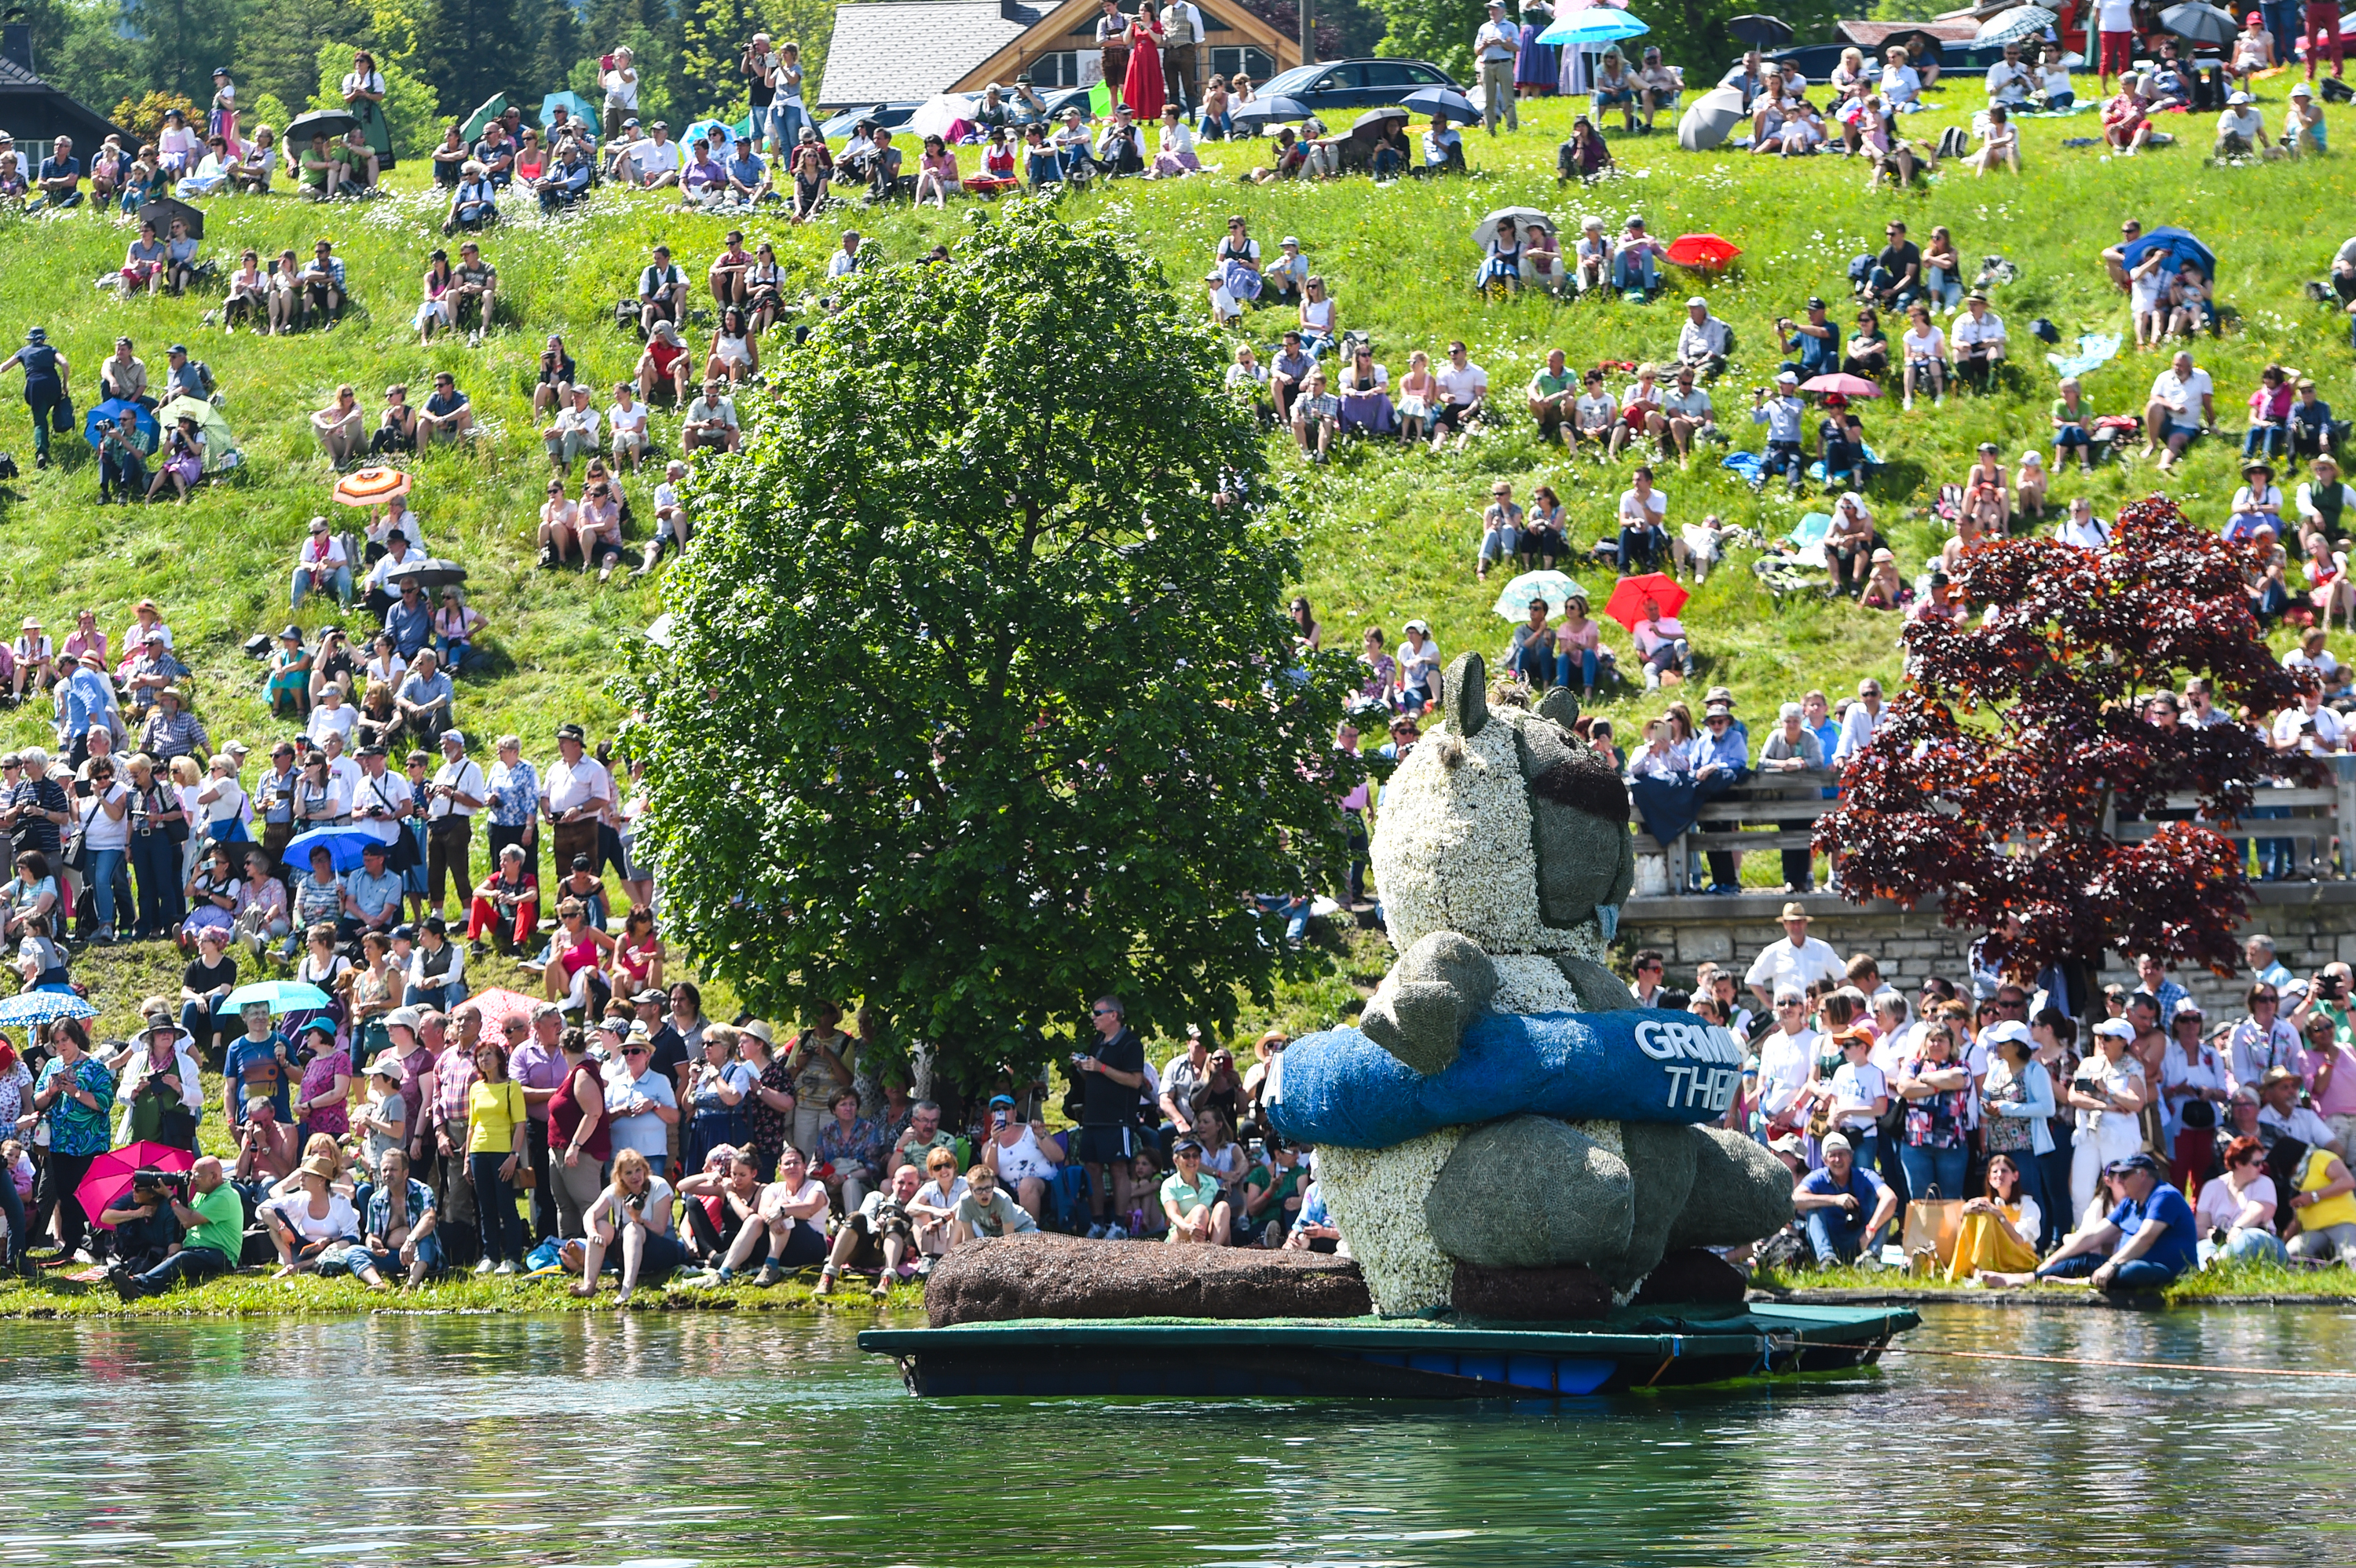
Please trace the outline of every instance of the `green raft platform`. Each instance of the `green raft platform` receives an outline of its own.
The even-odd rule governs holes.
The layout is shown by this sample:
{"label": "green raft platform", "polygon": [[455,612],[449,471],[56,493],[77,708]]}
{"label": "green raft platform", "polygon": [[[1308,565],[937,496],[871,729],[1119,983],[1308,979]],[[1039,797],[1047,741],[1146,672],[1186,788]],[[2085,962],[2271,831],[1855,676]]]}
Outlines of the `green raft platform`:
{"label": "green raft platform", "polygon": [[897,1359],[910,1392],[919,1396],[1164,1396],[1549,1399],[1870,1366],[1893,1336],[1919,1325],[1919,1316],[1905,1308],[1732,1306],[1626,1309],[1594,1323],[1532,1324],[1376,1318],[1226,1320],[1146,1317],[1112,1320],[1030,1319],[860,1333],[861,1349]]}

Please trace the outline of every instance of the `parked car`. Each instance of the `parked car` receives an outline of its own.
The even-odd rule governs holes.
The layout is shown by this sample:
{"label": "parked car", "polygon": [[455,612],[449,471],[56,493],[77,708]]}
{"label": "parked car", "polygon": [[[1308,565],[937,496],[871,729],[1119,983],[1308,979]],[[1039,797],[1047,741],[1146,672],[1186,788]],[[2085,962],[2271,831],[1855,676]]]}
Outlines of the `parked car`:
{"label": "parked car", "polygon": [[1333,112],[1366,109],[1398,104],[1407,94],[1436,87],[1462,92],[1463,89],[1438,66],[1419,60],[1369,58],[1292,67],[1254,86],[1255,98],[1287,96],[1299,100],[1322,117],[1330,120]]}

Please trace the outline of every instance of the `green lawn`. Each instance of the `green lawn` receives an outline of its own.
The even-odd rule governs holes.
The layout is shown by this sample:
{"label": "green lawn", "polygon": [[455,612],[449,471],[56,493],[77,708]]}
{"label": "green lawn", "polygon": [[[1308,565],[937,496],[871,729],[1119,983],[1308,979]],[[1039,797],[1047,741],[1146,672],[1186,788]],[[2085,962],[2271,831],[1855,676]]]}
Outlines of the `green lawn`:
{"label": "green lawn", "polygon": [[[2205,126],[2187,119],[2188,144],[2126,161],[2058,144],[2094,132],[2093,116],[2025,123],[2026,177],[1943,172],[1923,190],[1867,193],[1855,161],[1684,154],[1670,135],[1613,139],[1622,176],[1584,191],[1558,187],[1551,161],[1570,106],[1534,105],[1519,135],[1468,135],[1472,179],[1250,187],[1233,176],[1266,157],[1259,144],[1205,144],[1205,176],[1113,183],[1065,201],[1071,216],[1119,225],[1191,300],[1228,213],[1244,213],[1265,246],[1292,232],[1332,286],[1344,326],[1368,328],[1396,376],[1410,352],[1464,337],[1508,409],[1551,346],[1579,363],[1663,356],[1673,345],[1683,294],[1698,286],[1739,334],[1737,363],[1717,391],[1739,443],[1759,444],[1740,410],[1775,368],[1771,323],[1814,292],[1845,303],[1845,264],[1899,214],[1921,235],[1945,222],[1967,259],[2001,253],[2020,270],[1995,296],[2022,359],[2001,395],[1900,413],[1891,400],[1865,407],[1868,434],[1888,464],[1871,496],[1910,577],[1944,538],[1923,509],[1941,481],[1959,478],[1979,440],[2040,446],[2053,379],[2026,326],[2044,315],[2065,334],[2126,329],[2126,309],[2094,261],[2124,215],[2190,226],[2219,251],[2226,334],[2198,347],[2230,429],[2262,366],[2277,360],[2315,374],[2330,400],[2353,399],[2342,322],[2300,295],[2337,245],[2356,178],[2339,158],[2228,169],[2201,161]],[[630,372],[638,346],[611,320],[652,244],[666,240],[699,272],[733,221],[610,191],[565,222],[521,216],[486,242],[501,276],[501,325],[477,348],[450,337],[421,350],[409,325],[439,207],[407,166],[392,198],[324,211],[284,197],[211,201],[206,251],[222,259],[333,237],[348,264],[357,306],[336,331],[272,340],[208,325],[213,298],[121,303],[91,283],[117,265],[132,230],[86,211],[5,221],[16,262],[0,279],[0,337],[40,323],[74,363],[80,410],[115,334],[127,331],[153,368],[177,338],[214,367],[248,467],[181,507],[98,509],[95,461],[76,436],[59,443],[60,464],[35,473],[24,413],[0,391],[0,439],[26,470],[0,496],[0,618],[37,613],[60,635],[85,603],[118,632],[142,594],[165,604],[211,734],[259,743],[274,731],[241,643],[284,623],[287,571],[308,516],[327,509],[331,475],[304,418],[348,380],[372,409],[384,385],[450,368],[474,398],[486,439],[417,461],[415,500],[431,549],[466,563],[489,656],[461,685],[459,720],[477,739],[513,728],[545,759],[556,722],[579,718],[606,734],[623,717],[605,687],[616,644],[659,613],[659,587],[533,570],[535,512],[546,475],[528,400],[543,335],[562,330],[588,376],[605,382]],[[1560,491],[1581,544],[1604,536],[1631,461],[1605,469],[1546,450],[1519,420],[1456,454],[1355,445],[1313,471],[1269,439],[1307,546],[1305,581],[1332,646],[1354,647],[1363,627],[1424,616],[1445,652],[1500,649],[1508,632],[1470,570],[1480,507],[1494,477]],[[1478,301],[1468,230],[1484,211],[1535,204],[1565,222],[1641,211],[1657,234],[1715,230],[1745,251],[1723,278],[1677,274],[1655,304]],[[1779,699],[1898,673],[1894,622],[1841,603],[1767,604],[1740,552],[1687,610],[1705,681],[1731,685],[1756,734]],[[913,259],[988,209],[970,202],[947,211],[851,208],[798,229],[772,209],[744,227],[769,240],[814,300],[843,222],[865,229],[888,261]],[[1664,476],[1674,524],[1708,513],[1776,535],[1806,507],[1741,487],[1710,458]],[[2169,487],[2199,517],[2216,518],[2237,479],[2231,437],[2201,443]],[[2098,411],[2138,410],[2157,363],[2129,350],[2087,382]],[[2104,513],[2157,484],[2147,464],[2104,468],[2086,487]],[[1342,976],[1280,1009],[1293,1026],[1338,1014],[1355,991]],[[1919,142],[1969,114],[1976,84],[1956,80],[1944,108],[1908,125]],[[1041,374],[1081,374],[1123,344],[1082,344]],[[46,704],[0,720],[11,743],[46,738]],[[1264,350],[1284,325],[1279,312],[1256,312],[1247,331]],[[1622,724],[1655,709],[1638,693],[1607,704]],[[112,1022],[125,1000],[96,957]],[[152,979],[122,983],[165,989],[174,965],[155,958]],[[2332,108],[2338,137],[2356,137],[2356,114]],[[307,629],[340,617],[331,606],[305,608]],[[2279,78],[2261,96],[2271,123],[2281,111]],[[665,448],[676,445],[675,415],[655,426]],[[1378,949],[1345,967],[1378,972]]]}
{"label": "green lawn", "polygon": [[[2356,1270],[2340,1266],[2295,1268],[2267,1264],[2220,1263],[2185,1275],[2161,1293],[2172,1304],[2254,1296],[2274,1296],[2327,1301],[2356,1298]],[[1976,1285],[1948,1284],[1944,1275],[1922,1276],[1894,1268],[1847,1267],[1762,1272],[1753,1280],[1756,1287],[1776,1291],[1847,1291],[1954,1296],[1959,1298],[2023,1295],[2052,1299],[2084,1295],[2087,1286],[2049,1283],[1992,1293]]]}

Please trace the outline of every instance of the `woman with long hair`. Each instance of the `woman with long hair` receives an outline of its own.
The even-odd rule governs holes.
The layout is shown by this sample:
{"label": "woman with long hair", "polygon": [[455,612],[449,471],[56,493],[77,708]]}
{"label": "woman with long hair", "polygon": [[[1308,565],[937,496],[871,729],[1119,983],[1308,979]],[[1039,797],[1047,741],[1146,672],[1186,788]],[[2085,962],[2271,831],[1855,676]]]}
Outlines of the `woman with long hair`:
{"label": "woman with long hair", "polygon": [[1128,107],[1132,122],[1141,128],[1159,121],[1165,101],[1162,49],[1165,37],[1156,0],[1144,0],[1130,23],[1127,36],[1130,50],[1119,101]]}
{"label": "woman with long hair", "polygon": [[474,1271],[478,1275],[513,1275],[519,1269],[528,1239],[516,1204],[519,1170],[528,1170],[526,1135],[530,1117],[523,1088],[509,1076],[507,1047],[500,1041],[486,1039],[477,1046],[474,1060],[478,1077],[467,1091],[466,1154],[480,1221],[483,1255]]}
{"label": "woman with long hair", "polygon": [[1989,1155],[1985,1178],[1985,1195],[1968,1200],[1946,1280],[1952,1285],[1978,1276],[2015,1276],[2033,1273],[2039,1261],[2042,1214],[2037,1200],[2023,1191],[2024,1168],[2012,1153],[1998,1151]]}
{"label": "woman with long hair", "polygon": [[596,1295],[608,1251],[618,1253],[620,1263],[619,1300],[626,1305],[640,1283],[660,1283],[680,1265],[687,1256],[672,1228],[672,1187],[653,1173],[644,1153],[626,1148],[614,1157],[611,1181],[594,1201],[588,1212],[582,1264],[584,1280],[571,1287],[573,1294],[585,1297]]}

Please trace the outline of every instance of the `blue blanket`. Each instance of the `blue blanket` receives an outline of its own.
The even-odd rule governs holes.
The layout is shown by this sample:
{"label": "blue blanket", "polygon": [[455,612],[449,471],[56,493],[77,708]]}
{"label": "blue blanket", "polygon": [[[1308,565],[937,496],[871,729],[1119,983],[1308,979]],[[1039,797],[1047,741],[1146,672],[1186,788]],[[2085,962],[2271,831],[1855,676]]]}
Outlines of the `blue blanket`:
{"label": "blue blanket", "polygon": [[1679,1010],[1632,1009],[1593,1014],[1484,1015],[1467,1029],[1459,1058],[1440,1073],[1422,1077],[1353,1027],[1308,1035],[1285,1048],[1278,1072],[1278,1096],[1266,1102],[1270,1123],[1283,1136],[1311,1143],[1365,1148],[1387,1147],[1446,1125],[1481,1123],[1526,1112],[1565,1118],[1688,1124],[1713,1122],[1728,1109],[1739,1083],[1741,1050],[1728,1031]]}

